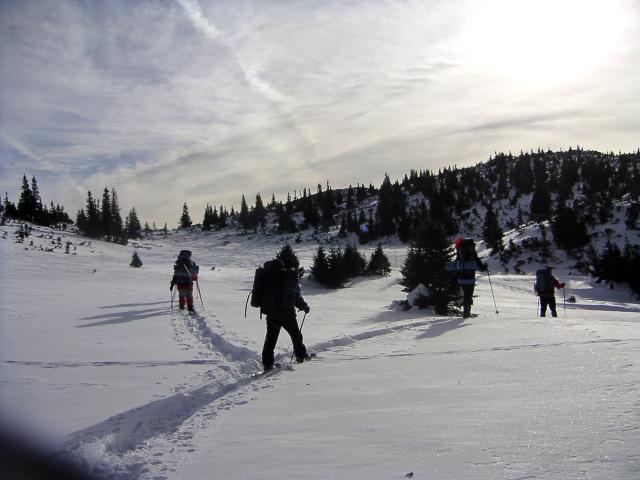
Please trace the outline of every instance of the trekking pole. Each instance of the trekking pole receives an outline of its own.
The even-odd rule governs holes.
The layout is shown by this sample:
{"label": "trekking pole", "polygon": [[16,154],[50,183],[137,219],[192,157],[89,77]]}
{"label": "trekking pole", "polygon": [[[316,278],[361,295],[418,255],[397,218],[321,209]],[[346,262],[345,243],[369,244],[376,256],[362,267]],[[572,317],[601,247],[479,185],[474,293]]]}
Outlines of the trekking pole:
{"label": "trekking pole", "polygon": [[202,297],[199,285],[199,283],[197,280],[195,281],[197,288],[198,292],[201,303],[201,305],[204,311],[204,306]]}
{"label": "trekking pole", "polygon": [[173,286],[171,289],[171,300],[170,309],[172,313],[173,311],[173,307],[174,295]]}
{"label": "trekking pole", "polygon": [[[305,312],[303,319],[300,326],[300,332],[302,332],[302,330],[307,313]],[[291,364],[293,360],[294,354],[296,352],[292,352],[291,358],[289,363]]]}
{"label": "trekking pole", "polygon": [[563,288],[563,303],[564,317],[566,320],[566,290],[564,286]]}
{"label": "trekking pole", "polygon": [[490,286],[493,299],[495,308],[495,312],[497,316],[499,313],[496,302],[495,297],[493,290],[490,274],[488,269],[487,268],[487,273]]}
{"label": "trekking pole", "polygon": [[[198,281],[196,279],[195,281],[199,296],[203,310],[204,310],[205,307],[204,306],[202,297]],[[191,277],[192,275],[192,273],[190,269],[183,263],[182,264],[183,266],[186,270]]]}
{"label": "trekking pole", "polygon": [[247,311],[249,300],[250,297],[253,292],[253,289],[248,295],[245,304],[245,308],[244,313],[245,319],[247,316]]}

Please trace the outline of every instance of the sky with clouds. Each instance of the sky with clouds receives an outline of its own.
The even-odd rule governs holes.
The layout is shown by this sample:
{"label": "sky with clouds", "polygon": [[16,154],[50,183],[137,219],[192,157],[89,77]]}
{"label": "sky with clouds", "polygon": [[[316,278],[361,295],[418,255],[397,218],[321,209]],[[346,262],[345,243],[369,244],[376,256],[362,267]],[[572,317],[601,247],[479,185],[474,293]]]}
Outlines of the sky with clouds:
{"label": "sky with clouds", "polygon": [[116,187],[124,214],[134,205],[142,221],[177,224],[183,201],[188,203],[193,220],[200,221],[206,203],[238,207],[243,193],[251,205],[258,191],[265,200],[329,182],[335,189],[357,183],[379,185],[387,172],[394,180],[413,170],[470,165],[487,160],[494,152],[581,147],[605,151],[634,151],[640,147],[640,0],[415,0],[393,1],[335,0],[153,0],[65,1],[0,0],[0,189],[16,201],[23,173],[38,179],[43,200],[61,202],[72,215],[85,203],[87,189],[99,195],[104,187]]}

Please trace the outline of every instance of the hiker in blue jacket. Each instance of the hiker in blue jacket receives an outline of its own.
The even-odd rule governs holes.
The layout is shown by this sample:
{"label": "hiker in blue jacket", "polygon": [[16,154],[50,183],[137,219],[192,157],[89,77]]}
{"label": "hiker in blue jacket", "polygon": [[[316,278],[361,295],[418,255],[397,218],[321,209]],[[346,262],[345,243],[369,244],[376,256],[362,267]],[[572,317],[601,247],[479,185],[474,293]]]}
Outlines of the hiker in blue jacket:
{"label": "hiker in blue jacket", "polygon": [[475,287],[475,270],[488,271],[488,265],[480,260],[475,249],[475,243],[473,239],[461,237],[455,240],[454,244],[456,249],[456,269],[457,281],[463,293],[463,318],[469,318],[471,315],[471,306],[473,303],[473,295]]}

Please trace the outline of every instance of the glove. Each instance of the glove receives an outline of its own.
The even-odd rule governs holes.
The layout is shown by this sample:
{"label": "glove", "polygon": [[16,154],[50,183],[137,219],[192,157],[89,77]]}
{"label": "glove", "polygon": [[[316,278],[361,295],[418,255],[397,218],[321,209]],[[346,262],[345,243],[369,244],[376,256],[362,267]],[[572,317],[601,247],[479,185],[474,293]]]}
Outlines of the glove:
{"label": "glove", "polygon": [[174,282],[172,280],[170,283],[170,291],[172,291],[174,286]]}
{"label": "glove", "polygon": [[563,282],[559,284],[559,287],[560,289],[565,288],[565,283]]}
{"label": "glove", "polygon": [[306,305],[303,310],[304,310],[305,314],[308,314],[310,311],[310,307],[307,305]]}

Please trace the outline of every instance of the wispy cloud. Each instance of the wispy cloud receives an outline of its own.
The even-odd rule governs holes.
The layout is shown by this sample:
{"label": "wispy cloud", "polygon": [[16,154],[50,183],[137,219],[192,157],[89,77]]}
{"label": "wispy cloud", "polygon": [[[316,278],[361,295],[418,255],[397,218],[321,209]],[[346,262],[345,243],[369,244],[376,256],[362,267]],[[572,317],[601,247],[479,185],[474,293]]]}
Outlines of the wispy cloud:
{"label": "wispy cloud", "polygon": [[[438,168],[451,164],[466,164],[484,160],[495,151],[566,147],[577,144],[608,150],[638,149],[640,81],[640,28],[638,4],[621,0],[591,2],[579,12],[582,26],[597,16],[610,19],[597,47],[591,38],[589,43],[598,53],[579,76],[546,67],[541,49],[548,43],[522,45],[531,57],[518,59],[518,72],[507,64],[522,38],[513,34],[501,44],[500,30],[508,31],[510,9],[497,0],[485,4],[491,16],[491,38],[482,26],[482,14],[471,0],[388,2],[351,2],[329,1],[285,2],[188,0],[87,2],[0,2],[0,154],[2,158],[0,188],[15,196],[22,173],[44,176],[43,193],[73,209],[82,206],[86,190],[115,186],[124,205],[135,205],[143,219],[174,223],[185,200],[198,218],[205,203],[237,205],[242,194],[284,197],[287,192],[329,181],[337,187],[357,182],[379,182],[386,171],[399,177],[411,168]],[[526,8],[541,15],[554,3],[529,1]],[[564,50],[580,48],[574,37]],[[557,42],[562,42],[561,31],[553,31]],[[494,52],[479,50],[492,45]],[[585,35],[578,28],[572,36]]]}

